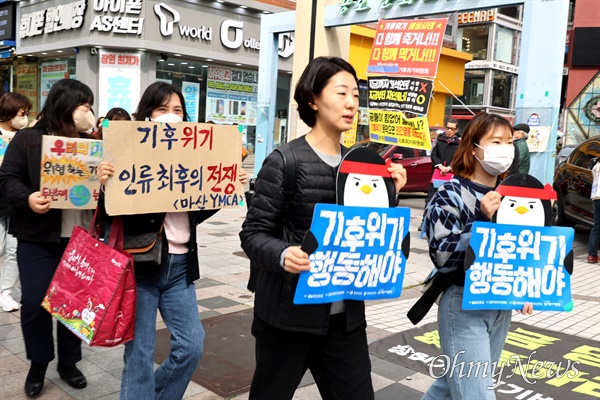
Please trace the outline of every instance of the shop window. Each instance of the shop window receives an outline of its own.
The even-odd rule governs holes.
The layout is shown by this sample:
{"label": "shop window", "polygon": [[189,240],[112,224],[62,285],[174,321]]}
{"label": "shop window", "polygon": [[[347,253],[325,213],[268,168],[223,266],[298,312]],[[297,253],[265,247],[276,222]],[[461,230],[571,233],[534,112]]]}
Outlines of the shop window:
{"label": "shop window", "polygon": [[515,31],[501,26],[497,26],[496,34],[495,47],[495,55],[494,60],[503,62],[511,64],[514,64],[513,56],[515,52],[514,53],[515,35]]}
{"label": "shop window", "polygon": [[498,8],[498,13],[514,19],[520,20],[520,14],[521,6],[513,6],[509,7],[502,7]]}
{"label": "shop window", "polygon": [[460,98],[461,101],[468,105],[484,105],[485,70],[466,70],[465,73],[465,85],[463,94]]}
{"label": "shop window", "polygon": [[458,50],[472,54],[474,60],[488,60],[488,45],[489,29],[488,25],[477,25],[475,26],[470,26],[458,28],[457,32],[457,36],[459,39],[457,44]]}
{"label": "shop window", "polygon": [[492,106],[496,107],[507,108],[511,108],[512,83],[515,75],[497,71],[493,71],[493,78],[492,101]]}
{"label": "shop window", "polygon": [[[186,100],[186,110],[191,121],[196,122],[204,122],[205,103],[206,91],[206,82],[204,78],[206,76],[207,66],[196,61],[181,59],[161,58],[157,63],[157,69],[156,74],[157,80],[163,81],[172,84],[184,93]],[[185,93],[196,88],[195,93]]]}

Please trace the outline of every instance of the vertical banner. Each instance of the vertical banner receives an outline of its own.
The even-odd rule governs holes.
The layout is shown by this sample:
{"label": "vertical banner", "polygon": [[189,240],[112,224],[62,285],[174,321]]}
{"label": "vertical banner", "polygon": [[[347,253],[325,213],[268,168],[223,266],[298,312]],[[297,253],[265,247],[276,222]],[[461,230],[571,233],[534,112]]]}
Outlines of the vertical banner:
{"label": "vertical banner", "polygon": [[370,57],[367,73],[413,76],[435,77],[437,70],[447,21],[447,17],[438,19],[400,20],[385,20],[379,21]]}
{"label": "vertical banner", "polygon": [[27,63],[19,64],[16,69],[16,92],[29,98],[33,105],[31,111],[37,113],[42,107],[38,108],[38,85],[37,76],[38,64],[35,62],[31,63]]}
{"label": "vertical banner", "polygon": [[42,107],[44,105],[49,92],[53,84],[62,79],[69,78],[68,67],[68,62],[65,60],[62,61],[46,62],[41,63],[40,83],[41,93],[40,98]]}
{"label": "vertical banner", "polygon": [[98,165],[103,158],[103,141],[43,135],[42,148],[40,190],[43,196],[52,200],[50,208],[65,209],[96,209],[99,193],[99,183],[96,176],[96,170]]}
{"label": "vertical banner", "polygon": [[257,119],[257,102],[258,72],[231,68],[210,66],[208,69],[207,86],[207,93],[205,117],[206,122],[212,122],[224,124],[256,125]]}
{"label": "vertical banner", "polygon": [[351,147],[352,146],[356,143],[356,139],[358,123],[359,118],[358,113],[356,114],[354,119],[352,127],[349,131],[343,132],[342,137],[342,144],[347,147]]}
{"label": "vertical banner", "polygon": [[370,141],[426,150],[431,150],[432,148],[427,117],[405,118],[402,112],[374,110],[369,110],[370,132]]}
{"label": "vertical banner", "polygon": [[243,200],[243,189],[239,180],[239,170],[241,166],[242,143],[241,134],[236,126],[189,123],[175,123],[119,121],[103,121],[103,130],[106,159],[114,163],[115,175],[105,184],[106,210],[111,215],[138,214],[160,212],[179,212],[240,206]]}
{"label": "vertical banner", "polygon": [[189,122],[198,122],[198,111],[199,99],[200,87],[199,83],[189,82],[182,82],[182,93],[184,97],[185,105],[189,118]]}
{"label": "vertical banner", "polygon": [[111,52],[100,50],[99,57],[99,104],[97,117],[105,115],[112,107],[119,107],[124,109],[131,113],[135,111],[140,98],[141,62],[141,55],[137,53],[125,53]]}

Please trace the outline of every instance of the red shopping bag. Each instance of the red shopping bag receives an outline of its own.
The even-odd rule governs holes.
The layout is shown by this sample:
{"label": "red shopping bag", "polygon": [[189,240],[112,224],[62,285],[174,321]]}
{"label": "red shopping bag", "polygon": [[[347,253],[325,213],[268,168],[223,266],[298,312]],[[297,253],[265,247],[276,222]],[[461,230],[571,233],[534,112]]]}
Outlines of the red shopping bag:
{"label": "red shopping bag", "polygon": [[83,228],[76,226],[41,305],[84,342],[91,346],[115,346],[133,339],[136,302],[136,286],[133,268],[133,257],[128,253],[123,251],[123,232],[121,217],[114,218],[108,245],[98,240],[99,229],[96,221],[97,209],[89,233]]}

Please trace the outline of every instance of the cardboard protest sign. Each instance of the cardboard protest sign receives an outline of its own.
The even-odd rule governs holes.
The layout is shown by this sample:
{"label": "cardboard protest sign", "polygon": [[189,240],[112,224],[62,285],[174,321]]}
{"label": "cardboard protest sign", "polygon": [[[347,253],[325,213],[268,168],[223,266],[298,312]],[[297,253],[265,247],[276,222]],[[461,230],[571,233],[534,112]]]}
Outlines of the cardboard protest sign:
{"label": "cardboard protest sign", "polygon": [[400,297],[410,239],[407,234],[410,220],[410,209],[395,207],[395,187],[385,162],[374,150],[367,148],[356,148],[347,153],[340,166],[337,177],[337,204],[317,204],[314,211],[312,224],[302,244],[302,249],[309,255],[311,270],[300,274],[294,300],[294,304],[310,304],[325,303],[343,300],[362,300]]}
{"label": "cardboard protest sign", "polygon": [[572,245],[575,231],[571,228],[549,226],[552,220],[550,200],[556,199],[556,194],[550,185],[544,185],[534,177],[526,174],[513,174],[506,179],[495,190],[503,196],[499,208],[492,218],[493,223],[477,222],[473,224],[470,244],[465,263],[466,275],[463,302],[463,309],[521,309],[524,303],[528,302],[533,304],[535,310],[571,311],[573,306],[571,295],[570,277],[573,271]]}
{"label": "cardboard protest sign", "polygon": [[370,130],[370,139],[371,141],[420,149],[431,150],[432,148],[427,117],[406,118],[402,112],[373,110],[369,110]]}
{"label": "cardboard protest sign", "polygon": [[6,152],[8,146],[12,137],[13,136],[1,135],[0,136],[0,165],[1,165]]}
{"label": "cardboard protest sign", "polygon": [[435,77],[437,70],[447,21],[446,17],[441,19],[385,20],[379,21],[370,57],[367,73],[412,76]]}
{"label": "cardboard protest sign", "polygon": [[238,171],[241,167],[242,139],[237,126],[190,123],[178,123],[111,121],[103,127],[106,160],[114,164],[116,174],[106,183],[106,209],[109,215],[119,215],[161,212],[179,212],[230,207],[241,205],[244,199]]}
{"label": "cardboard protest sign", "polygon": [[374,109],[410,112],[420,114],[427,114],[432,93],[433,81],[428,79],[405,77],[370,76],[368,79],[368,104],[370,109]]}
{"label": "cardboard protest sign", "polygon": [[50,208],[61,209],[96,209],[100,186],[96,174],[97,167],[103,157],[103,146],[102,141],[76,138],[43,135],[42,142],[41,172],[40,177],[40,190],[43,196],[52,200]]}

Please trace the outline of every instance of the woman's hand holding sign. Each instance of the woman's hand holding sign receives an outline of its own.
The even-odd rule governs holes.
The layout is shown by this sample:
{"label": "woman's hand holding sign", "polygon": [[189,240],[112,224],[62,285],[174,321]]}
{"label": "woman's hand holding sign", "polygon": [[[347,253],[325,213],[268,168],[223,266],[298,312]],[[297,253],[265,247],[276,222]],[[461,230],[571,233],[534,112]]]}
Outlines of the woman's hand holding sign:
{"label": "woman's hand holding sign", "polygon": [[107,161],[102,161],[98,166],[98,168],[96,174],[101,185],[105,185],[107,181],[110,176],[113,176],[114,172],[114,168],[113,164]]}
{"label": "woman's hand holding sign", "polygon": [[283,268],[286,272],[293,273],[297,274],[301,272],[310,270],[310,262],[308,258],[308,254],[301,250],[300,246],[291,246],[285,255],[284,260],[284,264]]}

